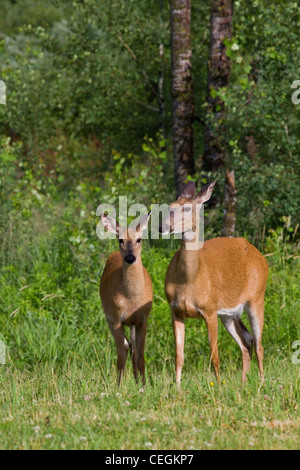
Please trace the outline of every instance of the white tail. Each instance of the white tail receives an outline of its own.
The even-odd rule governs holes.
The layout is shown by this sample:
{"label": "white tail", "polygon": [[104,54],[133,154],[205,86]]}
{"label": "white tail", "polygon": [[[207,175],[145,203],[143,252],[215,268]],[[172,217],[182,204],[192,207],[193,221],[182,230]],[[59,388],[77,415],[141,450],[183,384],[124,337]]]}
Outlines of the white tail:
{"label": "white tail", "polygon": [[[268,265],[264,257],[257,249],[244,239],[227,237],[208,240],[194,249],[198,239],[199,228],[196,224],[196,208],[210,199],[215,182],[207,185],[195,196],[195,183],[189,182],[185,187],[177,200],[169,206],[171,213],[173,205],[178,216],[168,217],[162,224],[160,231],[166,234],[180,231],[178,221],[182,222],[184,212],[184,221],[183,238],[181,246],[172,259],[167,272],[165,283],[165,292],[172,311],[172,317],[176,348],[176,381],[180,385],[184,356],[185,318],[191,318],[201,317],[205,320],[209,336],[211,361],[218,381],[219,379],[218,330],[218,315],[227,330],[241,348],[243,369],[242,374],[242,381],[246,381],[246,375],[250,370],[250,363],[253,344],[255,351],[261,376],[263,376],[263,349],[261,342],[264,318],[264,298],[268,274]],[[247,312],[252,331],[253,337],[242,322],[240,318],[244,308]],[[188,212],[183,210],[186,203],[192,209]]]}
{"label": "white tail", "polygon": [[[140,372],[143,384],[145,383],[145,368],[144,353],[147,321],[152,305],[153,296],[151,279],[141,260],[142,239],[142,232],[147,227],[150,213],[141,219],[135,230],[123,230],[112,217],[102,215],[101,220],[107,231],[115,233],[119,240],[119,251],[113,252],[107,260],[100,282],[100,295],[104,311],[111,331],[115,339],[117,348],[117,365],[119,374],[118,381],[120,383],[125,368],[128,352],[130,350],[133,366],[134,376],[138,381],[138,371]],[[130,339],[125,338],[124,326],[129,326],[131,330]]]}

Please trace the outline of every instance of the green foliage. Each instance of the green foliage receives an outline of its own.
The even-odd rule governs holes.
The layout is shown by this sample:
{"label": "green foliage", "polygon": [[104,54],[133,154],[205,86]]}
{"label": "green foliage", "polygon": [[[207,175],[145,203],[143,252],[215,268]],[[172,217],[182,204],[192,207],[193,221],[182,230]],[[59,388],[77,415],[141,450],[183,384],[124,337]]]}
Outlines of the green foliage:
{"label": "green foliage", "polygon": [[[250,2],[241,0],[234,3],[233,26],[233,38],[226,42],[226,51],[231,60],[231,79],[228,89],[212,90],[213,96],[220,95],[226,106],[226,136],[228,165],[235,170],[238,206],[237,223],[237,233],[245,234],[257,241],[264,230],[275,227],[283,216],[290,215],[295,225],[299,222],[298,202],[300,197],[299,172],[300,154],[299,128],[300,106],[292,103],[292,84],[298,77],[297,63],[299,63],[300,38],[298,25],[299,15],[299,3],[293,2]],[[212,180],[216,177],[221,187],[214,190],[219,200],[214,214],[209,214],[209,220],[215,235],[220,233],[222,225],[222,210],[224,173],[220,170],[217,175],[208,175]],[[200,169],[196,176],[200,181],[203,171]],[[206,105],[204,101],[202,114],[206,112]]]}
{"label": "green foliage", "polygon": [[[59,13],[55,4],[55,0],[43,0],[43,2],[39,2],[38,9],[36,0],[2,0],[1,3],[0,31],[0,35],[9,35],[14,33],[19,28],[26,24],[30,24],[34,27],[41,26],[47,27],[54,22],[59,20]],[[71,5],[72,0],[64,0],[64,4],[68,4]]]}
{"label": "green foliage", "polygon": [[257,143],[257,165],[268,163],[281,164],[299,173],[299,114],[300,108],[292,103],[292,84],[298,77],[298,71],[296,65],[299,61],[299,53],[300,39],[298,26],[299,12],[299,6],[297,2],[253,2],[239,1],[235,3],[233,37],[231,44],[227,44],[227,54],[231,57],[232,70],[231,85],[225,98],[228,108],[228,116],[231,138],[239,140],[239,146],[244,152],[246,136],[253,135]]}
{"label": "green foliage", "polygon": [[170,198],[172,179],[172,175],[166,176],[168,167],[167,154],[166,150],[161,150],[165,147],[166,143],[163,139],[159,139],[158,145],[151,138],[144,140],[142,151],[140,155],[129,154],[123,157],[118,151],[113,151],[113,156],[114,164],[106,174],[105,179],[107,190],[108,190],[103,202],[115,203],[120,195],[127,195],[129,205],[133,204],[137,202],[148,205],[150,203],[160,203],[168,194],[168,200]]}
{"label": "green foliage", "polygon": [[158,76],[161,65],[159,57],[159,44],[166,41],[166,32],[158,7],[150,8],[147,1],[140,4],[126,1],[119,1],[99,4],[96,0],[89,0],[84,2],[74,0],[70,13],[47,28],[40,26],[34,28],[30,25],[21,28],[15,38],[5,38],[2,45],[3,54],[1,69],[9,90],[14,91],[9,93],[5,120],[11,128],[34,147],[49,141],[49,137],[59,130],[69,135],[82,136],[94,135],[105,145],[110,144],[121,149],[137,148],[134,141],[140,142],[146,134],[155,134],[160,127],[158,112],[148,110],[147,105],[158,108],[156,101]]}
{"label": "green foliage", "polygon": [[[20,3],[4,2],[4,17],[2,31],[0,72],[7,85],[7,107],[0,106],[0,129],[19,143],[18,154],[29,172],[49,175],[53,191],[72,190],[84,174],[94,188],[100,184],[110,189],[109,197],[125,191],[140,186],[146,188],[141,199],[157,199],[171,189],[173,171],[172,154],[168,146],[171,108],[170,93],[170,63],[168,5],[161,9],[159,3],[119,1],[99,4],[96,0],[44,3],[46,22],[40,13],[33,14],[34,2],[27,0],[20,15]],[[282,216],[290,215],[296,224],[299,220],[299,106],[292,103],[292,82],[298,78],[297,63],[300,49],[298,27],[299,5],[294,2],[246,2],[241,0],[235,3],[233,19],[233,38],[226,43],[227,53],[231,59],[231,82],[228,90],[210,91],[220,94],[226,105],[227,114],[226,137],[228,158],[235,170],[238,194],[238,209],[237,230],[257,240],[264,229],[274,228]],[[193,66],[196,117],[194,125],[196,167],[199,187],[202,181],[201,156],[203,145],[203,125],[206,118],[206,84],[209,37],[209,3],[194,2],[192,6]],[[212,233],[219,234],[222,224],[223,172],[218,175],[219,204],[209,215]],[[154,152],[142,150],[145,135],[156,143],[158,130],[163,124],[166,130],[166,159],[155,156],[164,154],[159,148]],[[164,80],[165,119],[152,109],[157,109],[158,78],[162,72]],[[251,151],[246,145],[250,137],[255,144]],[[164,46],[163,59],[159,57],[159,44]],[[17,20],[12,22],[12,12]]]}

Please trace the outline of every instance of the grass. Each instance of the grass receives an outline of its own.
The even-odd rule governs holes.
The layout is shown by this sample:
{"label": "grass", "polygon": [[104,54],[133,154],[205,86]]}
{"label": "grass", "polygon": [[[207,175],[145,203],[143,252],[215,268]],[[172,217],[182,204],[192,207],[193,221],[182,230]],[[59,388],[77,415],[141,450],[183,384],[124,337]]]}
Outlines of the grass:
{"label": "grass", "polygon": [[1,376],[1,396],[0,447],[7,449],[201,449],[296,449],[299,445],[300,418],[299,413],[299,370],[287,361],[266,361],[267,375],[266,383],[262,384],[255,373],[251,374],[248,385],[240,388],[240,373],[234,363],[228,362],[222,376],[223,380],[218,386],[208,368],[188,368],[185,372],[182,392],[178,391],[174,385],[172,372],[167,368],[162,371],[148,369],[148,384],[144,392],[134,383],[130,373],[121,388],[116,388],[116,372],[113,366],[111,374],[104,377],[100,369],[73,360],[66,369],[56,369],[47,364],[37,366],[31,371],[20,371],[9,365]]}
{"label": "grass", "polygon": [[80,204],[48,206],[44,200],[42,208],[26,208],[28,213],[20,223],[14,214],[1,226],[0,291],[0,340],[5,342],[7,349],[7,365],[0,365],[0,449],[294,449],[299,448],[300,413],[299,402],[299,365],[292,363],[292,342],[300,338],[299,309],[299,260],[295,241],[288,242],[283,229],[273,233],[265,240],[261,249],[269,256],[270,274],[267,291],[263,344],[265,348],[265,383],[259,381],[257,363],[253,360],[249,382],[241,389],[241,357],[237,346],[221,325],[219,331],[219,347],[221,363],[221,383],[217,384],[209,365],[209,348],[204,321],[187,320],[185,358],[181,393],[174,384],[174,341],[169,310],[164,293],[164,276],[175,247],[175,243],[144,245],[143,259],[154,284],[154,304],[149,321],[146,346],[147,386],[143,392],[134,382],[131,367],[127,364],[126,377],[120,389],[116,385],[116,349],[101,308],[98,292],[98,284],[106,257],[117,245],[110,241],[101,246],[94,234],[95,220],[94,215],[78,216]]}

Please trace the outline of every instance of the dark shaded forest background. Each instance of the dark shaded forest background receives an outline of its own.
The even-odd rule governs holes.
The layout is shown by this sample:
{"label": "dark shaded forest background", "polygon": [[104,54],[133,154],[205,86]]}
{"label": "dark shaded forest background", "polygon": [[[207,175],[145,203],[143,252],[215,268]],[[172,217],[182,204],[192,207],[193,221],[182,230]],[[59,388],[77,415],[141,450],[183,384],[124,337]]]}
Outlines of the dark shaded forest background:
{"label": "dark shaded forest background", "polygon": [[[0,107],[1,156],[1,204],[19,209],[26,217],[25,186],[37,201],[48,195],[57,200],[70,198],[81,183],[89,194],[93,209],[104,200],[114,202],[118,194],[127,194],[132,201],[138,200],[145,203],[169,201],[174,197],[174,180],[172,147],[170,6],[168,1],[119,1],[102,2],[91,0],[60,1],[2,0],[0,24],[0,76],[7,86],[7,105]],[[292,103],[292,83],[299,78],[300,50],[299,18],[300,2],[246,1],[234,1],[231,39],[226,42],[226,53],[231,65],[229,87],[209,91],[211,96],[219,95],[225,105],[226,121],[223,138],[226,145],[225,152],[235,173],[237,204],[236,234],[249,236],[255,242],[270,229],[292,222],[295,227],[299,220],[300,106]],[[192,76],[194,93],[193,148],[195,173],[193,177],[199,188],[209,180],[218,177],[215,199],[209,212],[209,233],[217,235],[221,233],[223,215],[225,168],[208,169],[203,166],[204,133],[209,117],[207,98],[207,69],[210,39],[211,2],[194,0],[191,12]],[[7,194],[13,195],[8,205]]]}

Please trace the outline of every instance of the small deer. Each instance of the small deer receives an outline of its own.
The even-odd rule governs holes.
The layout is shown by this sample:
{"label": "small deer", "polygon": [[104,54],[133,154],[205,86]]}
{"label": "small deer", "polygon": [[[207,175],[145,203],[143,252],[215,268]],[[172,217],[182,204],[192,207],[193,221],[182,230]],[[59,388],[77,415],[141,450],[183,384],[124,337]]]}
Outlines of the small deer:
{"label": "small deer", "polygon": [[[216,181],[203,187],[195,196],[195,184],[191,181],[184,187],[178,199],[169,205],[169,213],[160,226],[161,234],[179,233],[183,234],[181,246],[172,259],[168,268],[165,281],[165,293],[171,308],[173,326],[176,348],[176,382],[180,386],[182,369],[184,361],[184,351],[185,319],[202,317],[206,323],[210,346],[210,358],[217,380],[219,380],[218,327],[218,316],[226,329],[240,347],[242,354],[242,383],[246,380],[246,376],[249,372],[253,345],[255,350],[261,377],[263,378],[263,348],[261,342],[264,318],[264,298],[268,274],[268,264],[263,255],[245,239],[241,238],[226,237],[211,239],[202,244],[199,240],[199,225],[197,216],[202,204],[210,199]],[[253,336],[242,322],[240,318],[244,308],[247,312]]]}
{"label": "small deer", "polygon": [[[135,379],[138,381],[138,370],[144,386],[145,384],[145,364],[144,355],[147,321],[152,306],[153,292],[151,279],[141,260],[142,240],[142,231],[147,228],[151,212],[145,216],[141,218],[135,230],[122,228],[111,216],[101,215],[101,219],[106,231],[116,234],[119,240],[119,251],[113,252],[108,258],[100,282],[100,295],[105,315],[112,334],[116,342],[117,352],[118,383],[121,383],[129,349],[131,355]],[[130,340],[125,337],[124,326],[130,326]]]}

